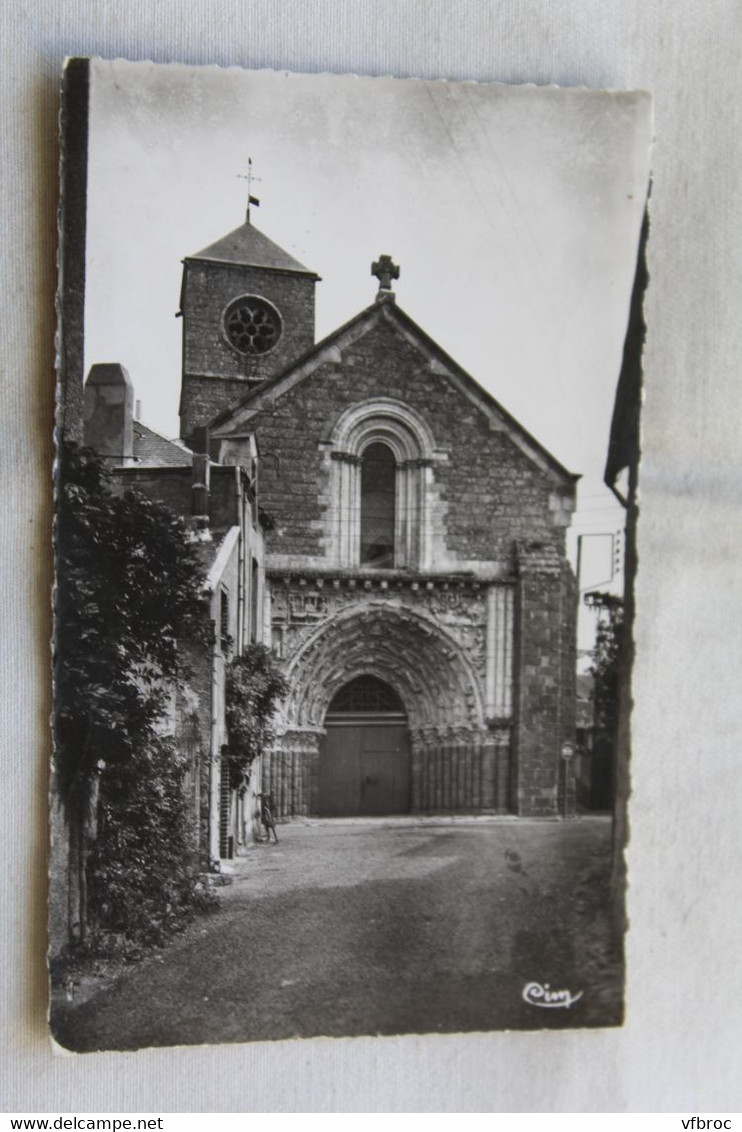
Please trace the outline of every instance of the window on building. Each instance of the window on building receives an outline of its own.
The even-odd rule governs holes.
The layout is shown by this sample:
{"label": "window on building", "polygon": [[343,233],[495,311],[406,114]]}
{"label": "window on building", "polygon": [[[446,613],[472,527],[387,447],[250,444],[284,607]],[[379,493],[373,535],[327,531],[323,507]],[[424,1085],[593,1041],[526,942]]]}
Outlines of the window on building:
{"label": "window on building", "polygon": [[431,544],[433,467],[443,455],[437,451],[434,438],[424,418],[409,406],[390,398],[375,398],[347,408],[336,421],[329,442],[331,465],[331,506],[329,510],[327,534],[334,564],[346,568],[362,566],[391,569],[427,569],[430,565]]}
{"label": "window on building", "polygon": [[377,442],[370,445],[363,453],[361,467],[361,541],[360,558],[361,564],[382,568],[393,568],[395,561],[395,520],[396,464],[392,451],[386,444]]}
{"label": "window on building", "polygon": [[227,653],[231,644],[231,636],[229,631],[230,623],[229,594],[223,587],[220,594],[220,643],[222,652]]}
{"label": "window on building", "polygon": [[342,687],[334,696],[328,709],[328,715],[368,713],[374,714],[405,713],[404,705],[394,689],[385,682],[370,674],[362,674]]}
{"label": "window on building", "polygon": [[250,582],[251,592],[250,615],[250,640],[253,644],[258,640],[259,592],[259,569],[257,560],[252,557],[251,564],[251,575]]}
{"label": "window on building", "polygon": [[219,854],[221,859],[230,859],[234,857],[234,836],[232,828],[232,813],[229,768],[229,749],[226,745],[221,747],[221,767],[219,801]]}

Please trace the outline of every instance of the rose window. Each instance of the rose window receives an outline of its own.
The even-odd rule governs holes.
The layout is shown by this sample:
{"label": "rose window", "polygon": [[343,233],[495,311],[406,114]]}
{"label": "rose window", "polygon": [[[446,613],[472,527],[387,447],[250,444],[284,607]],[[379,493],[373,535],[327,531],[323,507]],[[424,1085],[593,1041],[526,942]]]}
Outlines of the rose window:
{"label": "rose window", "polygon": [[267,353],[277,344],[282,330],[280,317],[276,309],[266,301],[256,297],[243,297],[234,301],[227,309],[224,319],[225,332],[232,347],[242,354],[249,355],[258,355]]}

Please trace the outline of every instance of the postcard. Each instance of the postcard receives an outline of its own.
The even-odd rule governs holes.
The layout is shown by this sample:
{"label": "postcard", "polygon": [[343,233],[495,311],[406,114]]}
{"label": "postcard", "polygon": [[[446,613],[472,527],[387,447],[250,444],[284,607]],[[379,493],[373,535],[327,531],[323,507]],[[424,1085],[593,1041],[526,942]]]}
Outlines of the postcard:
{"label": "postcard", "polygon": [[76,1052],[295,1038],[621,1026],[623,1015],[624,904],[637,474],[651,104],[647,93],[271,72],[73,58],[63,83],[55,625],[55,716],[50,893],[51,1031],[58,1045]]}

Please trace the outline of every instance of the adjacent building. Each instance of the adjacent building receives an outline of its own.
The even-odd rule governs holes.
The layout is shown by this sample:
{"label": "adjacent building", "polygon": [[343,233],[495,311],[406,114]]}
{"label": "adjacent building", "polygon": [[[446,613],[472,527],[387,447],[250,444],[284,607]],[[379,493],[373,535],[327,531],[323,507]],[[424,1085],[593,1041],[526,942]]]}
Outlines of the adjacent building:
{"label": "adjacent building", "polygon": [[226,668],[230,660],[250,645],[264,640],[264,535],[257,499],[258,450],[254,437],[245,444],[240,463],[215,463],[208,457],[208,430],[194,430],[190,447],[164,438],[135,418],[133,385],[126,370],[119,364],[93,365],[85,385],[84,440],[107,464],[115,491],[135,490],[168,506],[173,513],[184,517],[199,548],[208,600],[209,645],[195,647],[184,641],[190,674],[187,685],[178,692],[163,726],[171,731],[188,755],[190,766],[188,781],[194,838],[205,868],[213,867],[252,841],[253,791],[239,793],[231,789],[225,762],[228,740],[225,711]]}

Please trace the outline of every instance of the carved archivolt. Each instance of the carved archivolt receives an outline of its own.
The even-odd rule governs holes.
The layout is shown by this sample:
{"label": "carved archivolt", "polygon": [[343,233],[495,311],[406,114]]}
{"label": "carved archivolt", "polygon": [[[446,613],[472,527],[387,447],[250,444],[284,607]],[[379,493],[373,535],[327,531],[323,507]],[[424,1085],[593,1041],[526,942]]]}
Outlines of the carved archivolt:
{"label": "carved archivolt", "polygon": [[337,420],[329,440],[334,451],[359,458],[367,446],[375,441],[382,440],[390,446],[398,463],[420,459],[433,459],[436,453],[434,437],[427,423],[421,415],[403,402],[388,398],[373,398],[351,406],[343,412]]}
{"label": "carved archivolt", "polygon": [[288,666],[287,677],[291,689],[285,705],[284,723],[286,727],[321,727],[330,701],[339,688],[357,676],[368,673],[388,682],[403,700],[411,727],[485,727],[485,715],[482,690],[478,676],[461,647],[441,626],[418,612],[381,603],[373,604],[359,603],[326,622],[309,637]]}

